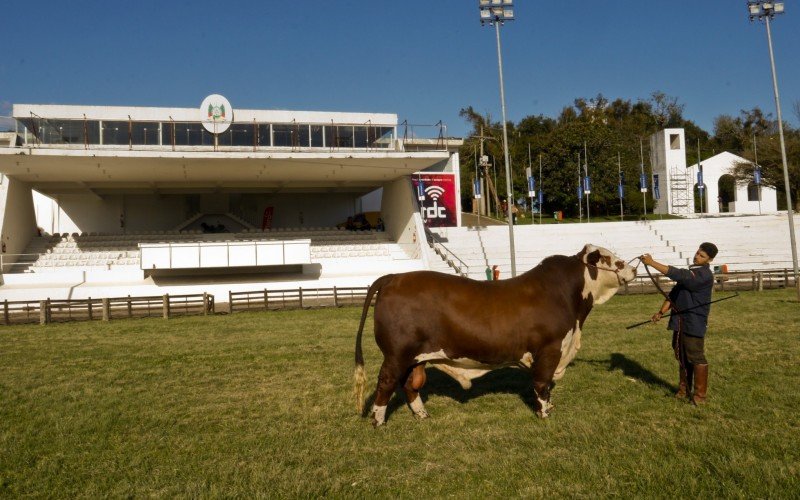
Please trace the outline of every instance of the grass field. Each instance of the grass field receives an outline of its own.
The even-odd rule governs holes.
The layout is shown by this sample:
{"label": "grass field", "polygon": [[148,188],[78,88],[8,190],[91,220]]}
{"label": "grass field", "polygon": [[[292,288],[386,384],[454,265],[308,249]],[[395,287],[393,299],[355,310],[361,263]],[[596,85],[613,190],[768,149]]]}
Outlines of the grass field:
{"label": "grass field", "polygon": [[[492,372],[466,391],[439,372],[429,368],[425,402],[432,419],[415,421],[398,393],[391,404],[387,426],[376,430],[355,412],[351,392],[353,349],[360,308],[252,313],[207,318],[149,319],[0,328],[0,496],[67,497],[417,497],[686,497],[797,498],[800,486],[800,307],[790,290],[747,293],[714,306],[706,346],[710,363],[709,404],[698,408],[671,398],[678,376],[664,324],[626,331],[623,326],[647,318],[661,304],[657,296],[617,297],[594,311],[586,323],[582,350],[554,391],[552,418],[540,421],[532,413],[529,380],[523,371],[508,369]],[[371,335],[364,337],[370,395],[381,359]]]}

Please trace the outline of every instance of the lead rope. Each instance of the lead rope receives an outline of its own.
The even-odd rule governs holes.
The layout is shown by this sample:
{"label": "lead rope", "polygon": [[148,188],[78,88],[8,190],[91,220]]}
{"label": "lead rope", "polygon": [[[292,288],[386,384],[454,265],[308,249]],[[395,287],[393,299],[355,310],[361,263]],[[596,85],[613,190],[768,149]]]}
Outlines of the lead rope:
{"label": "lead rope", "polygon": [[[682,316],[674,304],[669,298],[668,294],[662,289],[657,280],[652,274],[648,266],[644,263],[644,267],[649,277],[656,288],[661,294],[670,304],[670,308],[673,316],[677,316],[677,333],[674,333],[674,353],[676,358],[679,362],[680,368],[687,383],[687,395],[690,393],[688,368],[682,354],[682,341],[681,337],[682,327]],[[641,258],[639,263],[642,263]]]}

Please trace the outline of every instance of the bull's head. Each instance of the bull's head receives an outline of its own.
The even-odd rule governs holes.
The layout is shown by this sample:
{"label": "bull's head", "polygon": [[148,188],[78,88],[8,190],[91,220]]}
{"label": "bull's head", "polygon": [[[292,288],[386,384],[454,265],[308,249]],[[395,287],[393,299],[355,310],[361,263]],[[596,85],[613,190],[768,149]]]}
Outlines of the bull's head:
{"label": "bull's head", "polygon": [[620,286],[633,280],[636,276],[636,269],[607,249],[587,243],[577,255],[586,267],[584,275],[586,279],[583,294],[585,298],[591,293],[595,304],[601,304],[614,295]]}

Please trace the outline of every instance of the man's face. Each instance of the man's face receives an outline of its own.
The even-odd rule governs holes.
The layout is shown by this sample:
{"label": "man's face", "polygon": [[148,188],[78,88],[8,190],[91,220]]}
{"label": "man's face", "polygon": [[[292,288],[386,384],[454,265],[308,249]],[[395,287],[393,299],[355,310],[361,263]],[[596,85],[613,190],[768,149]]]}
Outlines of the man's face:
{"label": "man's face", "polygon": [[705,265],[710,263],[713,259],[709,257],[707,253],[703,249],[698,249],[694,256],[693,261],[694,265]]}

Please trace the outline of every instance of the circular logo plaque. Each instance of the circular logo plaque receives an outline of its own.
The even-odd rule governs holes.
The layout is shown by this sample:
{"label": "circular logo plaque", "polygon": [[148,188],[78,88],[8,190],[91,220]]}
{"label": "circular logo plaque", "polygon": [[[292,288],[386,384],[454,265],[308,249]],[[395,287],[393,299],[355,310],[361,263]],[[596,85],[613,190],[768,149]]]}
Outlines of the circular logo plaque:
{"label": "circular logo plaque", "polygon": [[204,128],[209,132],[215,134],[219,134],[226,131],[229,127],[233,120],[233,109],[230,103],[224,96],[217,94],[212,94],[205,98],[200,106],[201,122]]}

